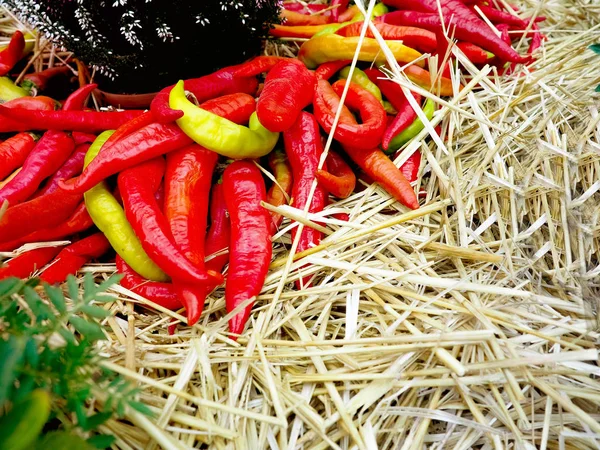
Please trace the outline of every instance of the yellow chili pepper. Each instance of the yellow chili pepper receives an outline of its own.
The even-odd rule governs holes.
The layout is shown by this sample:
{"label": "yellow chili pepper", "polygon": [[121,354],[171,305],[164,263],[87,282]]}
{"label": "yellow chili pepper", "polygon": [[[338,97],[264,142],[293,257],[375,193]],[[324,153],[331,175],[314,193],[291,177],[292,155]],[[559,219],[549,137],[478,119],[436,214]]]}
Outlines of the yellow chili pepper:
{"label": "yellow chili pepper", "polygon": [[[368,78],[367,74],[357,67],[355,67],[352,76],[351,81],[359,85],[364,88],[370,92],[383,104],[382,94],[379,88]],[[339,74],[341,79],[347,79],[350,72],[350,66],[349,66],[342,69]]]}
{"label": "yellow chili pepper", "polygon": [[[326,34],[328,35],[315,36],[303,44],[299,51],[298,58],[310,69],[314,69],[319,65],[327,62],[339,60],[351,60],[353,57],[359,42],[359,37],[344,37],[334,34]],[[358,59],[361,61],[374,62],[385,62],[386,58],[377,41],[372,38],[364,38]],[[411,48],[404,45],[398,41],[386,41],[393,55],[398,62],[407,63],[414,61],[421,56],[421,53]],[[424,61],[419,61],[414,64],[424,66]]]}
{"label": "yellow chili pepper", "polygon": [[24,89],[14,84],[14,82],[8,77],[0,77],[0,103],[4,103],[22,97],[29,96],[29,93]]}
{"label": "yellow chili pepper", "polygon": [[[85,205],[94,223],[104,234],[118,255],[136,272],[143,277],[155,281],[166,281],[170,278],[156,265],[143,249],[140,240],[127,220],[123,208],[112,194],[105,182],[101,182],[84,194]],[[97,155],[105,142],[115,131],[109,130],[99,135],[85,154],[84,167],[88,165]]]}

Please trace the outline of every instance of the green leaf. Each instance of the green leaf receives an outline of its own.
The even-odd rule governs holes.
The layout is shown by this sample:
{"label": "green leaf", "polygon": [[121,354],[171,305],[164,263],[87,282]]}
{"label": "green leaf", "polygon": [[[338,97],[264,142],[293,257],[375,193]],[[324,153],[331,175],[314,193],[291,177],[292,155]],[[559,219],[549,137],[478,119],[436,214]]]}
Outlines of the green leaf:
{"label": "green leaf", "polygon": [[67,449],[88,450],[96,450],[97,447],[95,447],[80,437],[69,433],[65,431],[55,431],[46,434],[43,438],[38,441],[35,446],[36,449],[51,450],[63,450]]}
{"label": "green leaf", "polygon": [[76,339],[74,335],[70,330],[63,328],[58,331],[58,332],[65,340],[68,344],[75,346],[77,343]]}
{"label": "green leaf", "polygon": [[83,312],[90,317],[101,319],[108,317],[112,315],[110,311],[104,309],[104,308],[92,305],[86,305],[82,307],[81,308],[82,313]]}
{"label": "green leaf", "polygon": [[34,289],[30,287],[26,286],[24,289],[24,297],[27,303],[36,317],[37,320],[40,321],[55,318],[54,314],[50,308],[42,301],[40,297]]}
{"label": "green leaf", "polygon": [[14,383],[18,376],[16,370],[23,357],[26,343],[25,339],[9,335],[8,340],[0,340],[0,360],[2,363],[0,366],[0,407],[6,402],[14,384]]}
{"label": "green leaf", "polygon": [[154,414],[152,410],[146,405],[143,403],[136,401],[129,401],[129,406],[135,410],[147,416],[153,416]]}
{"label": "green leaf", "polygon": [[85,273],[83,282],[84,294],[84,302],[89,303],[93,299],[95,295],[97,290],[92,274],[88,272],[89,273]]}
{"label": "green leaf", "polygon": [[80,317],[72,316],[69,321],[79,333],[90,341],[103,340],[106,338],[103,332],[101,327],[97,324],[93,322],[89,322]]}
{"label": "green leaf", "polygon": [[79,286],[77,282],[77,279],[72,275],[68,275],[67,280],[68,293],[74,303],[80,303],[79,298]]}
{"label": "green leaf", "polygon": [[24,351],[26,361],[31,368],[35,369],[38,367],[39,361],[38,347],[36,342],[34,338],[32,336],[27,340]]}
{"label": "green leaf", "polygon": [[82,425],[82,429],[85,431],[90,431],[95,429],[99,426],[106,422],[107,420],[111,418],[113,414],[112,411],[106,411],[104,412],[100,412],[88,417],[84,428]]}
{"label": "green leaf", "polygon": [[44,289],[49,299],[59,313],[62,314],[66,313],[67,309],[66,303],[64,297],[62,290],[56,287],[52,286],[48,284],[44,284]]}
{"label": "green leaf", "polygon": [[110,303],[115,301],[115,296],[110,294],[96,294],[94,301],[97,303]]}
{"label": "green leaf", "polygon": [[600,54],[600,43],[598,44],[593,44],[588,47],[591,50],[598,54]]}
{"label": "green leaf", "polygon": [[87,442],[93,446],[98,449],[105,449],[109,447],[116,441],[116,437],[111,435],[97,435],[88,439]]}
{"label": "green leaf", "polygon": [[104,292],[109,289],[112,285],[117,284],[120,282],[123,277],[123,274],[116,273],[111,276],[106,280],[101,283],[97,288],[97,292]]}
{"label": "green leaf", "polygon": [[10,277],[0,281],[0,298],[9,297],[14,294],[20,291],[24,285],[23,281],[18,278],[14,277]]}
{"label": "green leaf", "polygon": [[80,427],[84,429],[87,425],[87,416],[83,403],[80,401],[75,400],[71,406],[76,415],[77,419],[77,422]]}
{"label": "green leaf", "polygon": [[595,92],[600,92],[600,84],[595,88]]}

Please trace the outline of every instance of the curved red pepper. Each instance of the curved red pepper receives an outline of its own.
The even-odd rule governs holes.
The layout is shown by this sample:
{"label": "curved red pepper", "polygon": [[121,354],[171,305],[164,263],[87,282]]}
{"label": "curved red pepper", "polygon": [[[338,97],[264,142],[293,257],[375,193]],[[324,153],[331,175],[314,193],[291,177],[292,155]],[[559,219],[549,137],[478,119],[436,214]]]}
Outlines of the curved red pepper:
{"label": "curved red pepper", "polygon": [[[205,270],[205,238],[210,190],[213,172],[218,159],[217,154],[203,148],[196,143],[189,146],[168,154],[165,178],[165,204],[164,213],[175,243],[190,262],[198,269]],[[182,284],[175,282],[175,286],[187,313],[188,325],[194,325],[198,320],[202,312],[206,296],[213,287]]]}
{"label": "curved red pepper", "polygon": [[8,208],[5,213],[0,219],[0,238],[4,241],[19,239],[43,228],[48,228],[56,226],[69,218],[81,200],[81,195],[65,193],[61,191],[57,191],[44,195]]}
{"label": "curved red pepper", "polygon": [[349,146],[344,146],[344,149],[350,157],[361,169],[375,181],[379,183],[386,191],[402,204],[412,209],[417,209],[419,205],[417,198],[413,189],[404,175],[384,153],[377,148],[366,149]]}
{"label": "curved red pepper", "polygon": [[6,75],[16,64],[23,56],[23,52],[25,45],[25,40],[21,31],[18,30],[14,32],[8,45],[5,49],[0,52],[0,76]]}
{"label": "curved red pepper", "polygon": [[100,257],[110,249],[110,244],[103,233],[99,232],[82,239],[62,249],[51,264],[41,273],[40,279],[50,284],[64,283],[68,275],[75,275],[80,268],[92,259]]}
{"label": "curved red pepper", "polygon": [[[490,6],[479,4],[478,7],[487,19],[494,24],[506,24],[522,28],[523,29],[527,28],[529,21],[520,18],[507,12],[499,10]],[[534,19],[534,22],[540,22],[545,20],[545,17],[539,16]],[[475,14],[480,14],[472,7],[468,8]]]}
{"label": "curved red pepper", "polygon": [[279,63],[282,61],[291,60],[291,58],[276,56],[258,56],[238,66],[238,68],[233,72],[233,76],[243,78],[256,76],[262,73],[268,72]]}
{"label": "curved red pepper", "polygon": [[280,17],[282,18],[282,22],[286,25],[300,26],[303,25],[317,25],[329,23],[331,22],[331,17],[323,14],[304,14],[297,12],[284,9],[283,8],[280,12]]}
{"label": "curved red pepper", "polygon": [[[86,230],[90,228],[94,225],[92,220],[88,213],[84,203],[80,203],[73,213],[65,220],[61,214],[60,218],[60,222],[54,226],[48,223],[48,228],[38,230],[19,238],[0,243],[0,251],[12,251],[26,243],[43,242],[56,240],[60,240],[75,234]],[[54,211],[51,211],[52,217],[54,219]],[[46,228],[46,223],[40,225]],[[0,228],[1,228],[4,221],[1,221]],[[29,214],[26,210],[23,215]],[[26,205],[25,203],[18,206]]]}
{"label": "curved red pepper", "polygon": [[342,15],[348,8],[349,0],[332,0],[331,3],[331,7],[333,8],[331,11],[331,17],[333,22],[339,22],[340,15]]}
{"label": "curved red pepper", "polygon": [[83,144],[76,147],[72,155],[65,162],[50,178],[45,184],[43,189],[36,195],[36,197],[42,195],[50,193],[59,190],[59,181],[63,180],[67,180],[76,176],[82,172],[84,165],[84,161],[85,155],[91,144],[87,143],[88,144]]}
{"label": "curved red pepper", "polygon": [[72,132],[71,135],[73,139],[75,146],[77,147],[81,145],[89,143],[93,143],[96,138],[96,135],[90,133],[76,132]]}
{"label": "curved red pepper", "polygon": [[133,119],[128,121],[120,126],[115,131],[106,141],[103,146],[103,150],[110,148],[113,144],[120,140],[149,125],[154,123],[154,118],[153,114],[149,111],[148,111]]}
{"label": "curved red pepper", "polygon": [[116,263],[117,271],[125,276],[119,281],[122,286],[138,295],[145,298],[158,305],[170,310],[176,310],[183,307],[172,283],[157,282],[146,280],[129,267],[121,257],[116,255]]}
{"label": "curved red pepper", "polygon": [[35,146],[36,142],[33,136],[28,133],[20,133],[9,138],[0,144],[0,161],[3,161],[0,165],[0,180],[3,180],[15,170],[23,164],[32,150]]}
{"label": "curved red pepper", "polygon": [[258,100],[256,110],[259,121],[264,127],[273,132],[281,132],[291,127],[297,119],[301,111],[311,103],[314,95],[316,79],[313,73],[309,71],[303,63],[295,58],[280,62],[274,66],[265,79],[264,87]]}
{"label": "curved red pepper", "polygon": [[[225,292],[226,308],[229,313],[239,305],[249,299],[258,296],[264,284],[272,255],[272,245],[270,237],[271,218],[267,210],[261,206],[261,202],[266,200],[266,188],[261,172],[253,163],[246,161],[236,161],[227,167],[223,175],[223,182],[225,198],[231,221],[230,262]],[[242,333],[252,308],[252,303],[229,320],[229,326],[230,332],[237,335]]]}
{"label": "curved red pepper", "polygon": [[[319,111],[328,111],[335,117],[336,112],[341,104],[340,98],[333,89],[327,80],[318,80],[317,87],[314,99],[313,98],[315,114]],[[339,122],[347,124],[357,124],[356,120],[354,116],[347,107],[346,105],[341,105],[342,109]]]}
{"label": "curved red pepper", "polygon": [[256,101],[251,95],[244,93],[236,93],[222,96],[214,99],[208,100],[200,105],[201,108],[211,112],[222,117],[226,117],[231,121],[237,124],[247,124],[252,114],[256,109]]}
{"label": "curved red pepper", "polygon": [[208,274],[203,270],[196,268],[193,263],[188,260],[175,243],[166,218],[161,212],[154,195],[159,185],[165,169],[165,162],[163,158],[155,158],[119,173],[118,183],[127,219],[131,224],[142,244],[143,248],[154,262],[174,280],[203,285],[220,277]]}
{"label": "curved red pepper", "polygon": [[0,115],[5,118],[12,119],[17,122],[8,130],[6,126],[1,127],[2,131],[52,130],[67,130],[71,131],[96,132],[115,129],[130,120],[142,114],[142,111],[121,111],[107,112],[87,111],[83,112],[77,111],[66,111],[62,110],[52,111],[33,111],[21,109],[10,109],[0,104]]}
{"label": "curved red pepper", "polygon": [[480,47],[476,45],[469,42],[458,42],[456,45],[465,55],[472,63],[477,64],[484,64],[490,61],[490,58],[488,53]]}
{"label": "curved red pepper", "polygon": [[[346,104],[358,110],[362,120],[362,124],[352,124],[341,121],[337,124],[333,137],[342,144],[353,145],[361,147],[369,147],[379,145],[386,126],[386,115],[380,101],[367,90],[351,82],[346,97]],[[331,131],[335,116],[335,111],[330,110],[317,89],[314,101],[315,116],[326,132]],[[333,84],[333,90],[340,96],[347,80],[340,80]]]}
{"label": "curved red pepper", "polygon": [[[423,52],[433,52],[437,47],[437,42],[435,33],[425,29],[409,26],[402,26],[394,25],[382,22],[375,22],[374,25],[385,40],[401,40],[407,46]],[[360,36],[364,21],[354,22],[336,31],[336,34],[346,37],[355,36]],[[374,38],[374,34],[369,28],[366,33],[366,37]]]}
{"label": "curved red pepper", "polygon": [[[306,112],[302,112],[299,118],[292,128],[284,132],[284,145],[293,173],[292,206],[303,211],[306,207],[312,184],[315,180],[319,162],[323,149],[320,133],[319,126],[314,116]],[[302,231],[298,244],[297,251],[301,252],[320,243],[322,236],[321,232],[312,228],[305,226]],[[311,201],[308,211],[312,213],[322,211],[326,205],[327,193],[321,186],[317,186]],[[296,286],[299,288],[308,286],[308,279],[297,281]],[[297,232],[297,227],[292,230],[293,241]]]}
{"label": "curved red pepper", "polygon": [[49,97],[45,96],[38,96],[34,97],[23,97],[14,99],[2,104],[5,108],[20,108],[28,110],[54,111],[57,106],[57,102],[53,99]]}
{"label": "curved red pepper", "polygon": [[327,170],[319,169],[316,174],[319,185],[332,195],[339,198],[347,198],[354,190],[356,183],[356,176],[352,170],[340,155],[329,149],[326,162],[327,164]]}
{"label": "curved red pepper", "polygon": [[231,225],[225,202],[224,188],[222,183],[218,183],[212,187],[210,206],[210,217],[211,223],[206,237],[205,246],[205,253],[207,257],[212,257],[205,262],[207,270],[212,270],[216,272],[222,272],[223,268],[227,263],[229,259],[229,252],[225,252],[224,254],[216,255],[229,247],[231,230]]}
{"label": "curved red pepper", "polygon": [[38,72],[31,73],[24,76],[22,81],[21,86],[34,94],[38,92],[46,89],[50,81],[55,77],[72,73],[71,68],[66,65],[54,67]]}
{"label": "curved red pepper", "polygon": [[418,176],[418,172],[420,167],[421,161],[421,154],[419,150],[417,150],[400,166],[400,170],[409,182],[411,183],[417,180]]}
{"label": "curved red pepper", "polygon": [[80,111],[84,109],[85,103],[90,94],[99,86],[96,84],[87,84],[73,92],[66,100],[63,105],[63,110],[70,111]]}
{"label": "curved red pepper", "polygon": [[[268,161],[269,166],[274,176],[276,181],[269,189],[267,195],[267,203],[276,206],[286,205],[291,192],[293,179],[289,163],[285,153],[280,150],[275,150],[269,154]],[[277,230],[283,218],[280,214],[270,212],[273,223],[273,231]]]}
{"label": "curved red pepper", "polygon": [[48,131],[43,136],[29,154],[23,164],[21,171],[0,189],[0,205],[7,199],[12,206],[26,200],[34,194],[43,180],[54,173],[67,159],[72,153],[74,149],[74,142],[67,134],[61,131]]}
{"label": "curved red pepper", "polygon": [[34,272],[42,268],[56,256],[60,250],[60,247],[43,247],[25,252],[7,262],[4,267],[0,267],[0,280],[5,278],[12,277],[27,278]]}
{"label": "curved red pepper", "polygon": [[324,63],[319,66],[315,71],[315,75],[318,80],[328,80],[336,73],[351,63],[351,60],[341,60],[339,61],[333,61]]}

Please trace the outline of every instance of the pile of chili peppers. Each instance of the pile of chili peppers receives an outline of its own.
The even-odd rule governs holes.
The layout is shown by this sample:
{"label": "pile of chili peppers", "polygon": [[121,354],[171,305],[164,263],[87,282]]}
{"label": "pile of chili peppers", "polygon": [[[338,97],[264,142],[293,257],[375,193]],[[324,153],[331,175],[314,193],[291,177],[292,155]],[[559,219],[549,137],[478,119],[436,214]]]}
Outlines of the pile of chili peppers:
{"label": "pile of chili peppers", "polygon": [[[381,53],[373,38],[367,36],[360,53],[361,66],[350,71],[349,60],[354,54],[363,19],[347,1],[332,0],[330,7],[286,2],[282,11],[286,23],[272,29],[275,36],[310,37],[301,47],[297,58],[262,56],[199,78],[181,81],[158,92],[147,110],[101,111],[85,109],[86,100],[97,85],[83,85],[60,104],[46,96],[28,96],[44,90],[44,73],[26,76],[28,91],[14,85],[10,77],[0,78],[0,131],[7,137],[0,145],[0,204],[9,204],[0,221],[0,252],[11,252],[28,243],[70,240],[69,246],[48,245],[20,253],[0,268],[0,277],[26,277],[39,270],[42,280],[59,284],[88,262],[113,253],[123,287],[167,309],[185,308],[188,324],[197,323],[208,295],[223,282],[230,330],[234,338],[243,331],[255,299],[264,285],[272,255],[272,236],[281,228],[283,216],[268,211],[263,204],[286,205],[318,214],[333,197],[345,199],[357,189],[357,177],[377,183],[405,207],[416,210],[420,204],[411,183],[417,179],[422,161],[416,150],[399,169],[386,153],[401,151],[424,127],[399,85],[389,80],[373,63],[378,63]],[[437,0],[387,0],[376,6],[376,25],[399,62],[410,63],[423,53],[439,51],[439,27],[454,25],[461,50],[476,63],[498,61],[523,62],[506,40],[499,39],[474,11],[480,12],[507,31],[525,30],[527,23],[516,16],[483,3],[441,0],[443,17],[437,13]],[[452,95],[452,83],[446,77],[433,84],[421,61],[404,69],[409,78],[440,95]],[[0,53],[0,69],[6,76],[23,56],[23,36],[16,32],[9,46]],[[292,239],[298,239],[297,253],[319,245],[323,233],[307,225],[301,229],[291,226]],[[334,144],[320,168],[326,135],[333,131]],[[434,116],[435,103],[428,99],[420,106],[428,120]],[[310,286],[311,278],[300,276],[297,288]],[[270,177],[265,177],[259,166],[271,168]],[[389,13],[385,5],[395,6],[400,10]],[[66,72],[56,67],[50,76]],[[415,101],[421,105],[421,96],[413,92]]]}

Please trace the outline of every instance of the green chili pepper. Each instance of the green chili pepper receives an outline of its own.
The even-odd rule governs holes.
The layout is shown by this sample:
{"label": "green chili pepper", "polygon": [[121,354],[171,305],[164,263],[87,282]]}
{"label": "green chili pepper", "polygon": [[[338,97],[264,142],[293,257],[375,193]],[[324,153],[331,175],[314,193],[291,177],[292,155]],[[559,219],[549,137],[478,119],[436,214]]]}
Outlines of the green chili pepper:
{"label": "green chili pepper", "polygon": [[[372,18],[381,16],[388,13],[389,9],[386,5],[382,3],[378,3],[373,9],[372,14]],[[351,22],[361,21],[365,20],[363,14],[359,12],[356,16],[354,16]]]}
{"label": "green chili pepper", "polygon": [[29,96],[29,93],[24,89],[14,84],[14,82],[8,77],[0,77],[0,103],[4,103],[22,97]]}
{"label": "green chili pepper", "polygon": [[320,31],[314,34],[313,37],[336,33],[338,30],[346,26],[352,22],[344,22],[342,23],[337,23],[329,25],[324,28]]}
{"label": "green chili pepper", "polygon": [[[104,181],[84,193],[85,205],[95,225],[104,233],[111,245],[117,253],[133,270],[143,277],[155,281],[168,281],[168,277],[151,259],[143,249],[140,241],[126,218],[124,210],[110,191]],[[99,135],[87,151],[84,162],[84,168],[98,155],[102,146],[115,131],[109,130]]]}
{"label": "green chili pepper", "polygon": [[387,114],[396,115],[398,112],[390,102],[384,100],[382,103],[385,111]]}
{"label": "green chili pepper", "polygon": [[184,111],[184,115],[175,122],[186,135],[202,146],[221,155],[234,159],[251,159],[261,157],[269,153],[275,147],[280,133],[268,131],[260,122],[255,111],[249,118],[249,127],[242,126],[196,106],[186,98],[183,85],[183,81],[179,81],[171,91],[169,99],[169,104],[172,109]]}
{"label": "green chili pepper", "polygon": [[[380,90],[369,78],[366,73],[357,67],[356,66],[353,72],[351,81],[359,85],[371,93],[383,104],[382,94]],[[343,68],[340,72],[340,78],[347,79],[350,71],[350,66]]]}
{"label": "green chili pepper", "polygon": [[[416,118],[414,122],[403,131],[392,139],[388,148],[388,151],[395,151],[397,150],[416,136],[425,128],[420,118]],[[423,107],[423,111],[428,120],[432,119],[435,109],[435,103],[430,99],[428,99]]]}

